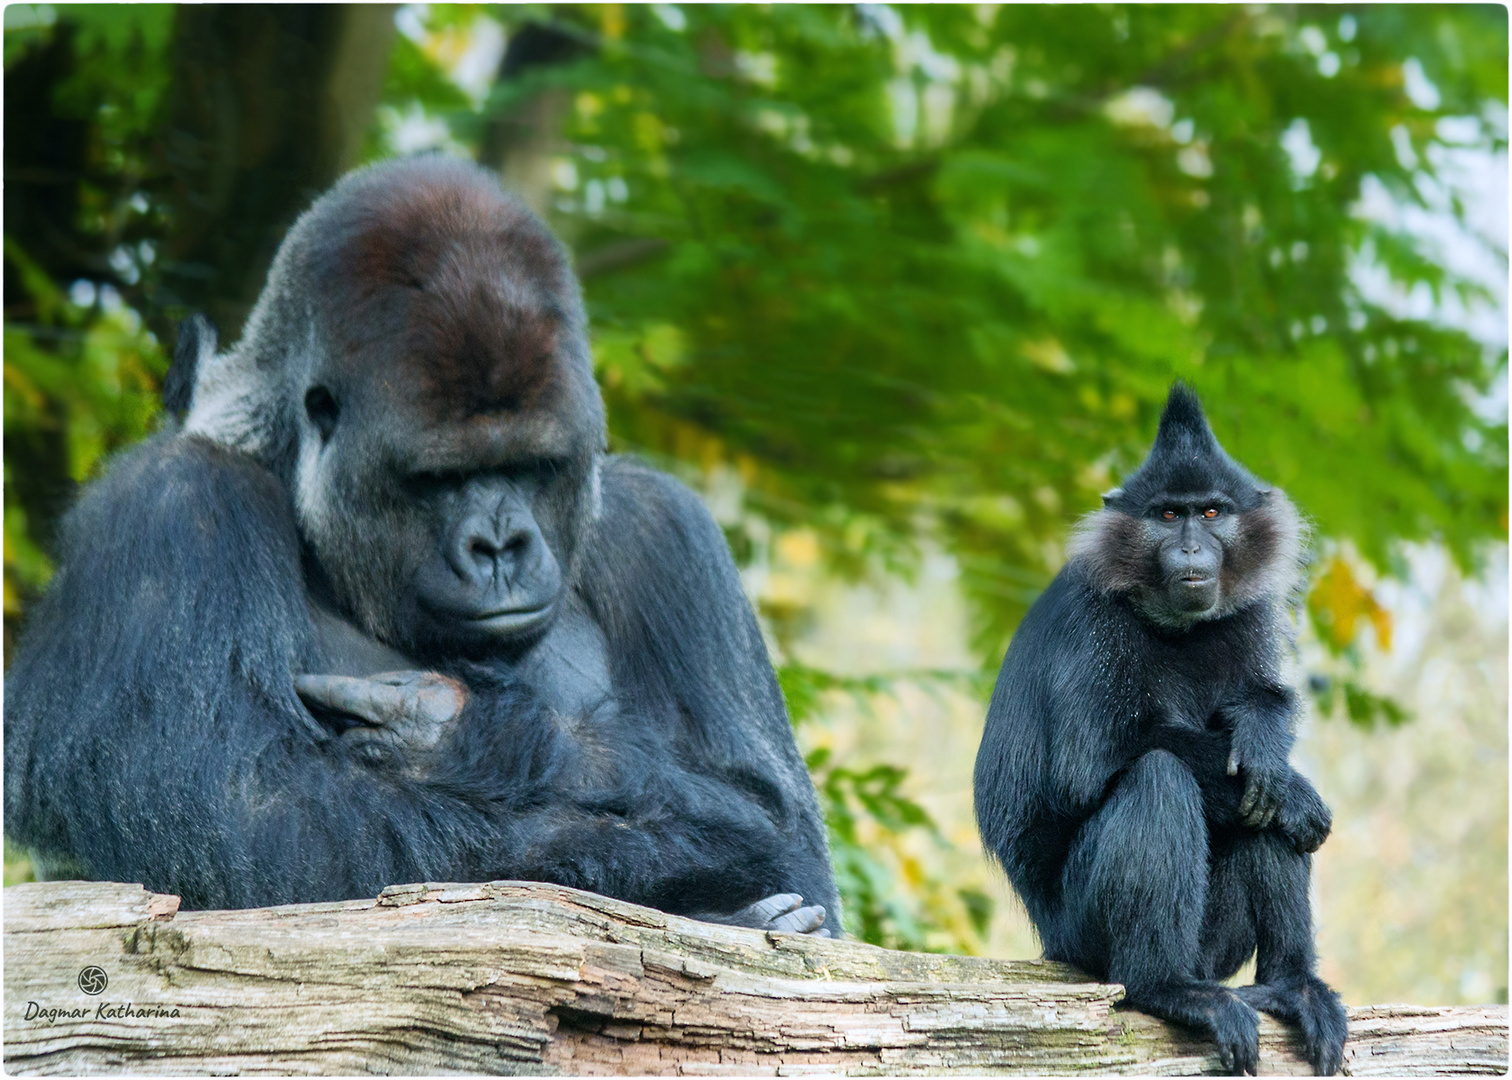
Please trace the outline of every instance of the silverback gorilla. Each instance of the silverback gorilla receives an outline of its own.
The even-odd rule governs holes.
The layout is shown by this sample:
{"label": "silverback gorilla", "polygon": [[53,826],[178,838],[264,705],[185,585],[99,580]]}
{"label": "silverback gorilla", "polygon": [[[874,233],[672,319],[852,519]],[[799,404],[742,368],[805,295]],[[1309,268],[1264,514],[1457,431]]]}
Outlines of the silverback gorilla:
{"label": "silverback gorilla", "polygon": [[[1221,450],[1192,392],[1178,384],[1170,394],[1150,457],[1078,530],[1068,563],[1030,610],[1011,643],[994,691],[975,771],[975,806],[984,838],[1025,903],[1048,956],[1125,985],[1130,1006],[1210,1033],[1226,1069],[1254,1073],[1258,1060],[1257,1008],[1298,1026],[1314,1070],[1331,1075],[1341,1066],[1346,1017],[1337,995],[1316,976],[1308,891],[1310,856],[1330,831],[1330,813],[1309,783],[1288,764],[1298,702],[1280,673],[1289,638],[1286,607],[1298,586],[1304,543],[1301,522],[1282,492],[1263,487]],[[1232,990],[1220,984],[1256,953],[1256,985]]]}
{"label": "silverback gorilla", "polygon": [[9,835],[72,872],[178,893],[190,907],[247,906],[371,896],[392,882],[523,878],[563,883],[674,912],[782,930],[839,933],[838,905],[818,808],[757,626],[720,531],[692,493],[667,476],[605,451],[605,417],[592,374],[580,293],[561,244],[481,168],[435,157],[395,161],[350,174],[300,218],[284,241],[239,345],[218,356],[209,324],[189,322],[170,390],[189,398],[183,423],[119,457],[64,521],[57,578],[33,615],[6,684],[5,807]]}

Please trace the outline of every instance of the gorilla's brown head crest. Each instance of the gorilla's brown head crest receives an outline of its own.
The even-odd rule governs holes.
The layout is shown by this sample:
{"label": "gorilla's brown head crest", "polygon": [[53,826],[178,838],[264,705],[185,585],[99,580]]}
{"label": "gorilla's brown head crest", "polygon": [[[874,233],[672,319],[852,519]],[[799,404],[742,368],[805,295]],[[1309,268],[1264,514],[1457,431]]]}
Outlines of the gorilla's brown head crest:
{"label": "gorilla's brown head crest", "polygon": [[318,203],[311,213],[328,212],[324,240],[310,252],[310,275],[340,314],[331,327],[333,352],[351,363],[395,365],[434,421],[458,422],[497,413],[512,423],[525,413],[577,414],[584,422],[599,424],[580,301],[566,251],[534,214],[502,191],[493,175],[460,161],[431,157],[400,160],[353,174]]}

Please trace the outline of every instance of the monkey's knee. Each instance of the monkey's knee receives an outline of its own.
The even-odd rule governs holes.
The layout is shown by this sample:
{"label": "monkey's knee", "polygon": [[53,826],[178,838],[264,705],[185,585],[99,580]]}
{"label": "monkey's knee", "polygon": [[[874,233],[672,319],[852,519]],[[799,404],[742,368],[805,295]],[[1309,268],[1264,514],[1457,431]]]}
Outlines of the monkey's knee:
{"label": "monkey's knee", "polygon": [[1164,750],[1153,750],[1143,755],[1130,765],[1115,785],[1102,811],[1118,833],[1159,846],[1172,845],[1183,850],[1197,844],[1206,852],[1207,834],[1200,788],[1190,769],[1174,755]]}
{"label": "monkey's knee", "polygon": [[1065,904],[1065,952],[1093,968],[1155,979],[1188,973],[1195,967],[1208,875],[1208,841],[1200,790],[1190,771],[1172,754],[1154,750],[1138,759],[1120,778],[1101,809],[1084,826],[1068,860],[1063,881]]}

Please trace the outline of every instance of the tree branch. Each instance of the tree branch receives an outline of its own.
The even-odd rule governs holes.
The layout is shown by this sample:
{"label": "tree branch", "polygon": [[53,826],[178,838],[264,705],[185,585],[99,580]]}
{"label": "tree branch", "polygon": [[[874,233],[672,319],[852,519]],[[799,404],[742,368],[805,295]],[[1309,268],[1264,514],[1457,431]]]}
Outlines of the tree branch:
{"label": "tree branch", "polygon": [[[892,1073],[1203,1072],[1217,1069],[1212,1047],[1154,1019],[1115,1008],[1122,988],[1093,982],[1059,964],[895,952],[870,946],[700,923],[566,888],[541,884],[413,885],[388,888],[378,900],[239,911],[177,912],[177,900],[116,883],[52,882],[5,889],[5,1066],[11,1073],[156,1072],[439,1073]],[[1503,1072],[1507,1067],[1507,1007],[1433,1008],[1398,1006],[1353,1009],[1345,1069],[1355,1073]],[[1261,1072],[1306,1072],[1285,1029],[1263,1019]]]}

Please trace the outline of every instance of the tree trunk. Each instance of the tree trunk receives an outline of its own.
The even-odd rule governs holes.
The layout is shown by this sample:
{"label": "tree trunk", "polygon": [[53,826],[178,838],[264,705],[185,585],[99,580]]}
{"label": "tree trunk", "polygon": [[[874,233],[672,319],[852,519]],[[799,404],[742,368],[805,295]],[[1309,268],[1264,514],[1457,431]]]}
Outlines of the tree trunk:
{"label": "tree trunk", "polygon": [[[1114,1007],[1123,991],[1052,963],[895,952],[866,945],[705,924],[562,887],[542,884],[412,885],[389,888],[376,900],[237,911],[177,912],[178,901],[132,884],[54,882],[14,886],[4,891],[5,1067],[12,1073],[78,1073],[110,1070],[167,1073],[275,1072],[280,1073],[856,1074],[1113,1072],[1196,1073],[1218,1068],[1211,1046],[1159,1021]],[[1379,1006],[1353,1009],[1344,1069],[1356,1075],[1506,1071],[1507,1007]],[[1306,1073],[1285,1028],[1262,1018],[1261,1073]]]}
{"label": "tree trunk", "polygon": [[292,222],[315,197],[358,160],[380,93],[394,34],[394,5],[208,4],[181,7],[175,25],[172,102],[162,153],[174,223],[163,249],[162,278],[166,291],[156,306],[203,311],[219,327],[222,343],[234,342],[261,288],[277,245]]}

